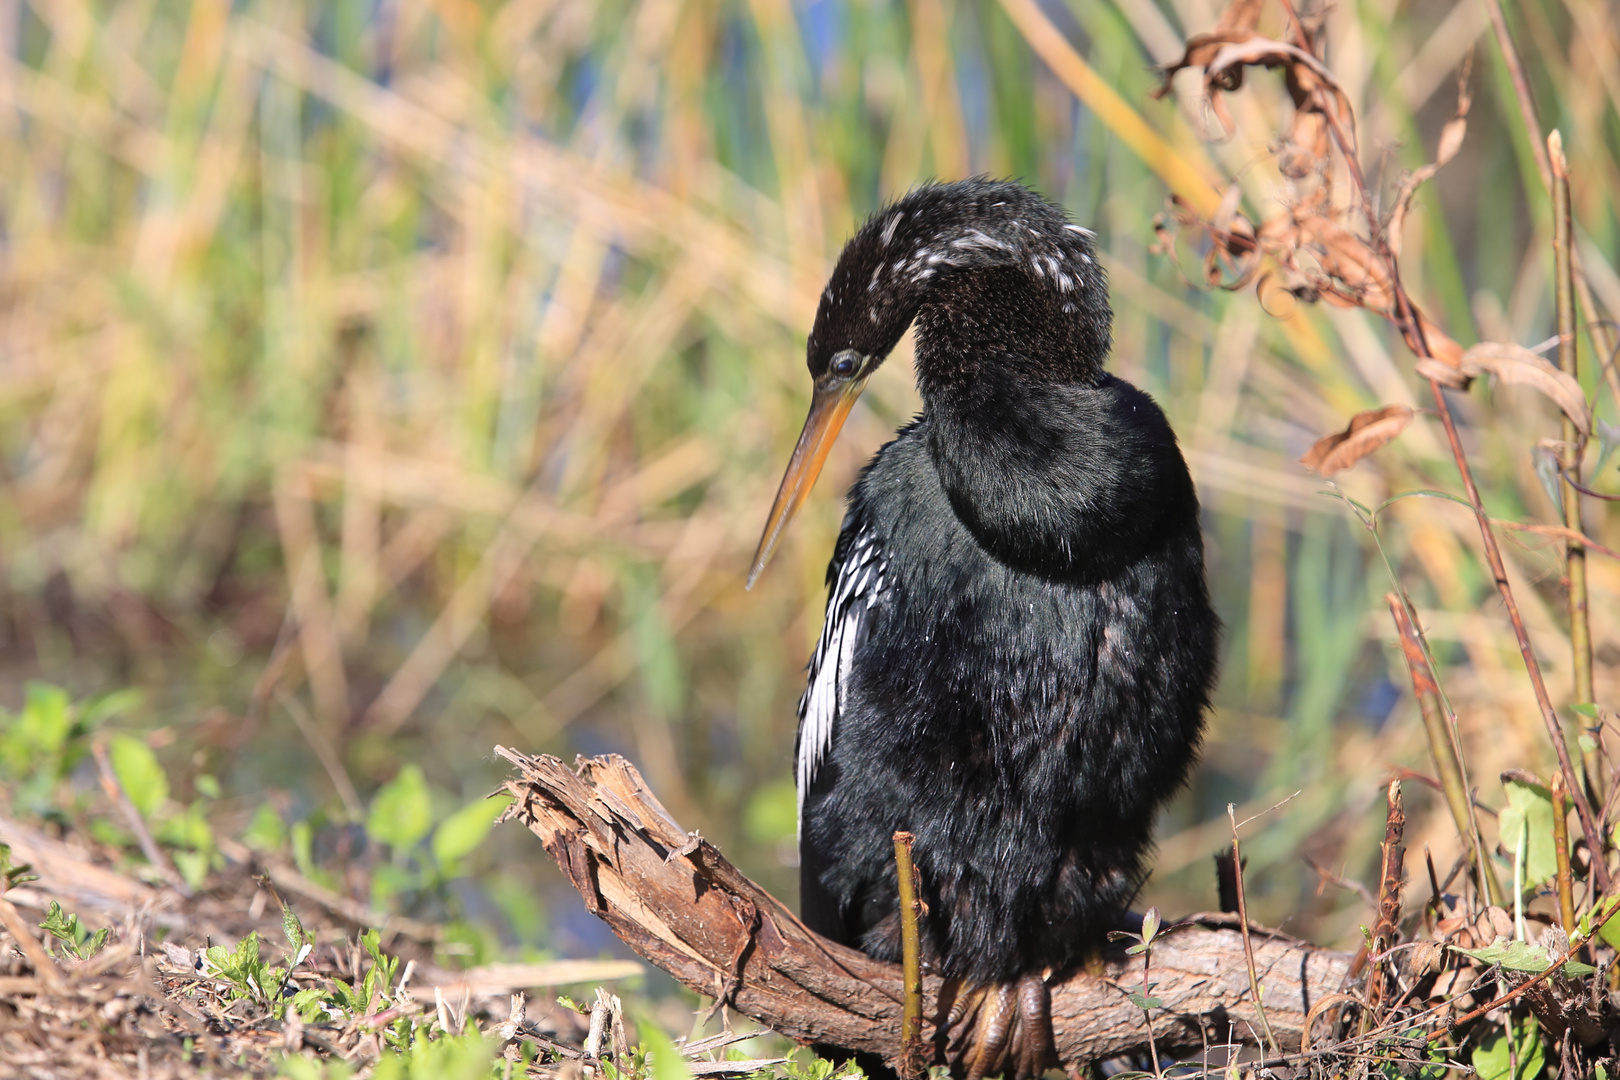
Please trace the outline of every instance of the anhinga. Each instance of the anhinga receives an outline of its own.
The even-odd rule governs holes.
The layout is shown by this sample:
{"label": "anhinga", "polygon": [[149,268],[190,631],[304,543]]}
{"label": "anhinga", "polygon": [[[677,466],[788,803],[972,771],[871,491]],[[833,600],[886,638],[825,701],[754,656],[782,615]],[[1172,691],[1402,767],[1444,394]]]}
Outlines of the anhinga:
{"label": "anhinga", "polygon": [[828,573],[829,604],[800,707],[797,753],[803,919],[821,934],[890,961],[900,956],[893,832],[912,831],[927,913],[922,921],[925,963],[954,980],[944,1050],[967,1075],[1037,1075],[1053,1061],[1046,977],[1086,957],[1119,922],[1144,879],[1154,811],[1184,782],[1198,744],[1215,671],[1218,623],[1207,598],[1197,495],[1165,415],[1145,393],[1105,372],[1112,312],[1089,232],[1023,185],[979,179],[922,187],[872,216],[846,245],[821,299],[807,349],[814,401],[761,540],[751,583],[810,488],[858,394],[909,326],[915,323],[915,376],[925,409],[872,459],[855,485]]}

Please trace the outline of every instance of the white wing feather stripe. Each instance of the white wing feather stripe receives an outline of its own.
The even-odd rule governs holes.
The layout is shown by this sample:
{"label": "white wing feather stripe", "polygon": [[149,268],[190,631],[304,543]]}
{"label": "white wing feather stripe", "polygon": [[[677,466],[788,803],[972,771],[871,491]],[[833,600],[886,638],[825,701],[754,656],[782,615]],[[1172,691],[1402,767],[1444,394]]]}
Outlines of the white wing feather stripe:
{"label": "white wing feather stripe", "polygon": [[886,585],[887,560],[878,542],[866,532],[858,533],[840,569],[829,599],[824,626],[810,663],[809,681],[798,707],[800,723],[796,769],[798,812],[801,829],[804,799],[830,747],[866,613],[875,605]]}

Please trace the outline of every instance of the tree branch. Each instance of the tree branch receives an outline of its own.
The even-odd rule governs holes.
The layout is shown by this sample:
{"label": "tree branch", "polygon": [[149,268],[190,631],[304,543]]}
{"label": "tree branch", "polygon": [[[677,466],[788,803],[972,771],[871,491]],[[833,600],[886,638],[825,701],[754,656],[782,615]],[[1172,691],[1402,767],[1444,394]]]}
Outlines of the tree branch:
{"label": "tree branch", "polygon": [[[706,840],[681,828],[652,794],[635,768],[618,755],[580,760],[576,773],[555,758],[496,748],[519,772],[504,788],[515,798],[502,820],[517,819],[537,835],[593,912],[636,952],[700,994],[713,996],[790,1038],[877,1054],[892,1061],[901,1049],[902,969],[819,937],[785,906],[743,875]],[[1252,1037],[1256,1016],[1235,918],[1207,913],[1154,945],[1155,996],[1165,1004],[1153,1014],[1154,1033],[1161,1050],[1183,1051]],[[1050,986],[1056,1051],[1066,1066],[1142,1051],[1149,1043],[1143,1013],[1127,997],[1139,973],[1118,950],[1105,954],[1093,973],[1055,973]],[[1319,1000],[1342,989],[1351,964],[1348,954],[1322,949],[1261,928],[1250,927],[1270,1025],[1285,1048],[1298,1047],[1306,1014]],[[932,1063],[945,1064],[942,1025],[956,988],[937,976],[925,975],[923,986],[923,1050]]]}

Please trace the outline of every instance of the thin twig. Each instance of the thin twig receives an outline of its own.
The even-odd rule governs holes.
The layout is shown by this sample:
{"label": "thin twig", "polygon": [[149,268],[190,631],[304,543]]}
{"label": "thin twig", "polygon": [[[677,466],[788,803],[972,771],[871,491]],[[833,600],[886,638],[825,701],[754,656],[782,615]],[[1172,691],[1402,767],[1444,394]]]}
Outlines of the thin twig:
{"label": "thin twig", "polygon": [[[1560,462],[1560,474],[1567,486],[1582,494],[1604,501],[1613,502],[1620,502],[1620,495],[1600,493],[1580,483],[1578,479],[1578,471],[1573,478],[1565,463]],[[1572,544],[1580,543],[1584,546],[1594,546],[1572,537],[1565,537]]]}
{"label": "thin twig", "polygon": [[1502,555],[1468,464],[1448,401],[1439,382],[1430,378],[1431,390],[1469,501],[1474,510],[1490,569],[1506,609],[1550,739],[1556,754],[1590,850],[1595,854],[1591,864],[1599,889],[1607,893],[1610,886],[1608,870],[1601,856],[1603,845],[1588,802],[1576,776],[1558,718],[1553,706],[1508,578]]}
{"label": "thin twig", "polygon": [[1357,896],[1375,913],[1378,909],[1378,901],[1364,883],[1334,872],[1307,853],[1303,855],[1305,862],[1316,872],[1320,879],[1317,894],[1321,895],[1322,885],[1331,884]]}
{"label": "thin twig", "polygon": [[333,784],[350,823],[358,823],[365,819],[365,811],[357,791],[336,750],[318,723],[296,696],[282,689],[278,689],[273,693],[277,701],[294,721]]}
{"label": "thin twig", "polygon": [[97,764],[103,790],[118,807],[147,859],[159,871],[172,887],[184,897],[190,898],[194,893],[152,837],[138,809],[123,788],[110,761],[104,740],[96,739],[91,744],[92,754]]}
{"label": "thin twig", "polygon": [[898,884],[902,947],[902,972],[904,991],[901,1036],[901,1051],[897,1071],[904,1080],[916,1080],[926,1074],[921,1038],[922,1000],[919,921],[921,912],[919,875],[912,859],[913,833],[897,830],[893,835]]}
{"label": "thin twig", "polygon": [[1249,926],[1243,880],[1243,867],[1238,835],[1238,825],[1235,815],[1235,804],[1229,803],[1227,809],[1231,823],[1234,876],[1237,891],[1238,913],[1251,993],[1262,1030],[1274,1055],[1280,1053],[1280,1045],[1270,1026],[1262,1000]]}

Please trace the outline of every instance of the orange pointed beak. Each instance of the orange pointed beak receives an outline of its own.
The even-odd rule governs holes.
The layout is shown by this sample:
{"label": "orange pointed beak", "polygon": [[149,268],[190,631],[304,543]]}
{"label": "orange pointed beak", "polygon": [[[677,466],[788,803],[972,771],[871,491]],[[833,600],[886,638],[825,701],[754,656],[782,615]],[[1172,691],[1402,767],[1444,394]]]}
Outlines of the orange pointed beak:
{"label": "orange pointed beak", "polygon": [[807,419],[780,486],[755,555],[746,586],[751,589],[769,559],[788,523],[806,500],[842,427],[866,383],[863,377],[816,388]]}

